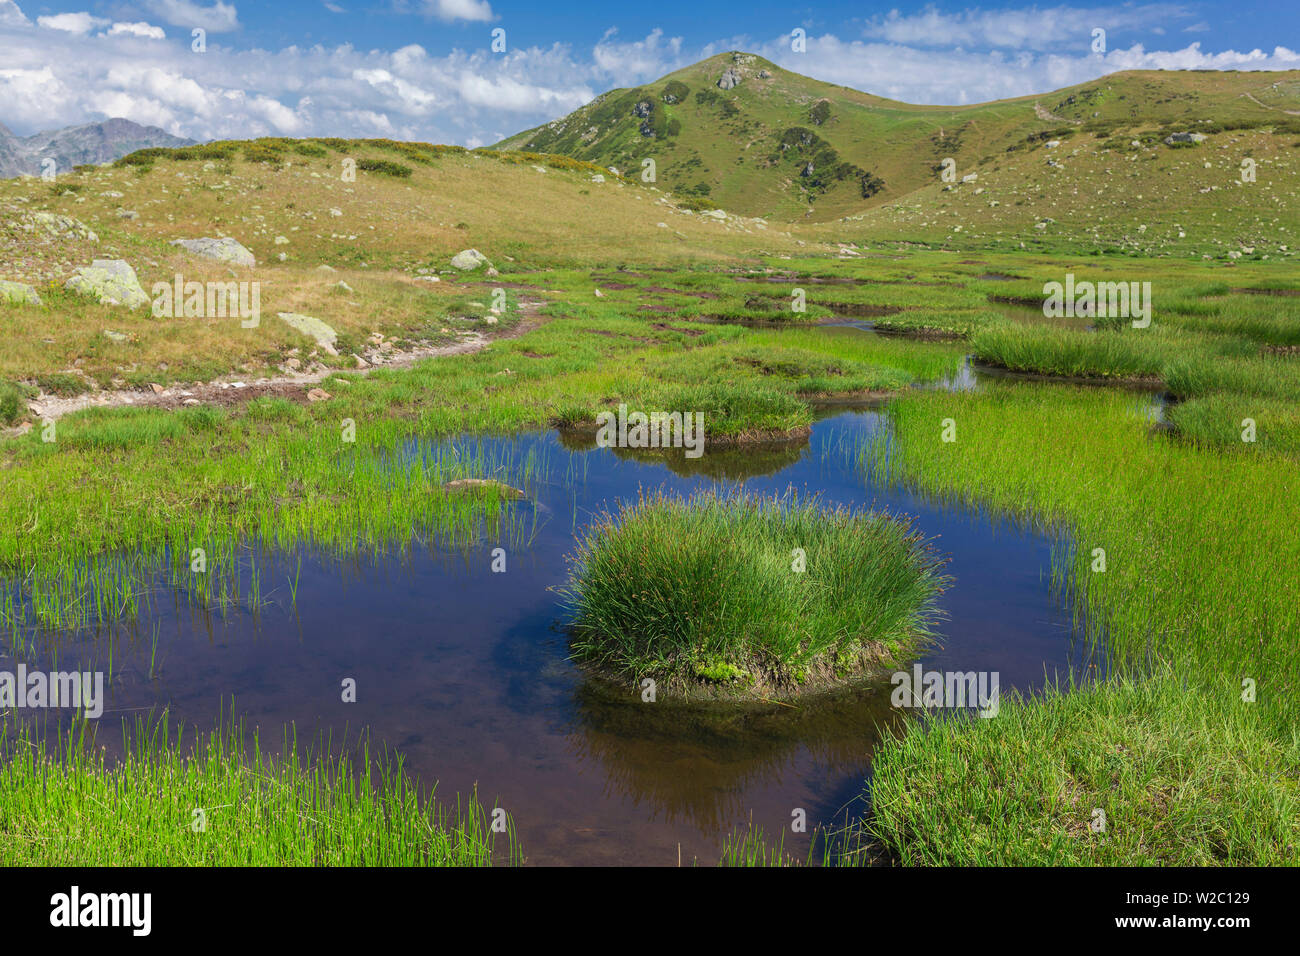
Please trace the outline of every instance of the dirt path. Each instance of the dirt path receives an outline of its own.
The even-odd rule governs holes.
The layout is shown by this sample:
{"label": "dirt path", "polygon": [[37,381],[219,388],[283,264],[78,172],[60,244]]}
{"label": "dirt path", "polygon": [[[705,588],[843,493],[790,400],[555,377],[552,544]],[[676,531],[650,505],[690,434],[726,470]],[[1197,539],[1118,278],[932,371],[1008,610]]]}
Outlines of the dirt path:
{"label": "dirt path", "polygon": [[1271,106],[1260,101],[1252,94],[1248,92],[1243,95],[1257,105],[1270,110],[1281,112],[1287,115],[1300,116],[1300,110],[1288,110]]}
{"label": "dirt path", "polygon": [[375,370],[406,368],[426,359],[468,354],[480,351],[493,342],[517,338],[545,323],[539,312],[545,301],[520,302],[522,318],[518,325],[507,332],[491,337],[473,331],[460,341],[449,345],[389,353],[383,363],[355,369],[321,369],[295,374],[283,374],[246,380],[233,376],[228,379],[185,386],[174,385],[160,390],[103,390],[71,398],[63,398],[43,393],[29,403],[32,419],[14,428],[0,429],[0,438],[15,437],[30,432],[34,422],[57,419],[68,414],[89,408],[142,407],[175,409],[191,406],[234,406],[262,396],[276,396],[307,404],[309,391],[331,375],[342,371],[352,375],[366,375]]}

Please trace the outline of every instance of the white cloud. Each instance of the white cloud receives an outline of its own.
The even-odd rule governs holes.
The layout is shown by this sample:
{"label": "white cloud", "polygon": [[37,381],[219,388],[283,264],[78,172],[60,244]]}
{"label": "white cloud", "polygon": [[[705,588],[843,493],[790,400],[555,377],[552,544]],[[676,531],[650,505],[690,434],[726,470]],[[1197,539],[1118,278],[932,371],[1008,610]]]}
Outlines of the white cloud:
{"label": "white cloud", "polygon": [[1086,50],[1090,47],[1093,29],[1101,28],[1109,34],[1121,31],[1157,27],[1173,19],[1190,15],[1184,6],[1166,3],[1084,8],[1062,6],[1040,9],[1033,7],[985,11],[977,8],[953,13],[942,12],[930,5],[918,14],[905,15],[894,9],[884,16],[871,19],[864,32],[867,36],[884,42],[923,48],[954,47],[974,47],[978,49]]}
{"label": "white cloud", "polygon": [[22,12],[15,0],[0,0],[0,26],[30,26],[30,21]]}
{"label": "white cloud", "polygon": [[192,0],[149,0],[148,5],[160,19],[169,24],[190,29],[197,27],[203,28],[212,33],[230,32],[239,29],[237,9],[233,3],[228,4],[218,0],[209,7]]}
{"label": "white cloud", "polygon": [[40,16],[37,21],[40,26],[48,29],[77,34],[85,34],[96,28],[108,25],[109,21],[93,16],[86,12],[77,12],[45,16]]}
{"label": "white cloud", "polygon": [[[37,31],[0,0],[0,94],[5,124],[20,134],[120,116],[199,140],[270,135],[375,136],[480,145],[562,116],[609,88],[637,85],[710,55],[730,49],[752,50],[791,70],[898,100],[924,104],[967,103],[1042,93],[1127,69],[1297,69],[1300,56],[1288,49],[1210,52],[1193,43],[1179,50],[1149,50],[1137,44],[1094,56],[1086,43],[1055,48],[930,49],[899,42],[809,35],[806,54],[793,54],[787,34],[765,41],[733,36],[694,49],[656,29],[638,39],[623,40],[612,30],[586,51],[561,43],[492,54],[483,46],[435,55],[416,43],[389,50],[337,46],[287,47],[277,51],[223,48],[198,57],[190,53],[184,24],[179,42],[150,42],[147,58],[141,56],[141,36],[154,34],[130,29]],[[227,20],[237,23],[232,5]]]}
{"label": "white cloud", "polygon": [[598,69],[613,77],[618,77],[621,84],[651,80],[689,64],[693,60],[683,54],[683,41],[681,37],[673,37],[665,41],[662,29],[656,28],[642,40],[629,42],[616,42],[617,28],[609,28],[592,50],[593,61]]}
{"label": "white cloud", "polygon": [[488,0],[424,0],[422,6],[423,12],[444,21],[464,20],[482,22],[490,21],[495,18]]}
{"label": "white cloud", "polygon": [[109,36],[127,35],[158,40],[165,39],[165,33],[163,29],[145,22],[128,23],[124,22],[115,22],[108,32]]}
{"label": "white cloud", "polygon": [[1278,45],[1270,54],[1259,50],[1206,53],[1198,42],[1175,51],[1149,51],[1139,44],[1097,55],[1084,48],[1078,52],[1042,53],[1031,51],[934,51],[894,44],[844,40],[830,35],[808,38],[806,54],[793,54],[787,36],[758,45],[753,49],[787,69],[889,98],[919,104],[965,104],[1048,92],[1123,70],[1188,70],[1197,69],[1284,70],[1300,68],[1300,54]]}

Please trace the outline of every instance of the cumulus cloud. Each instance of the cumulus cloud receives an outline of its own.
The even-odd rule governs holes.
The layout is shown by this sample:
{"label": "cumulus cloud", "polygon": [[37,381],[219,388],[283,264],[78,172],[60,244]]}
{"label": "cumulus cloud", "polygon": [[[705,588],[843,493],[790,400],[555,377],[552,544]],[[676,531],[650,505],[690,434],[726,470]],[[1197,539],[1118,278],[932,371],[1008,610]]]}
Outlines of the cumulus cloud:
{"label": "cumulus cloud", "polygon": [[86,12],[74,12],[38,17],[37,22],[43,28],[77,34],[85,34],[96,28],[108,25],[109,21],[93,16]]}
{"label": "cumulus cloud", "polygon": [[1046,92],[1126,70],[1189,70],[1196,69],[1283,70],[1300,68],[1300,54],[1280,45],[1267,53],[1258,49],[1245,52],[1230,50],[1214,53],[1203,51],[1199,42],[1174,51],[1149,51],[1138,43],[1126,49],[1110,49],[1103,55],[1091,54],[1086,47],[1076,53],[1042,53],[1035,51],[971,50],[932,51],[896,44],[843,40],[831,35],[808,38],[806,54],[793,54],[787,37],[760,44],[754,50],[790,70],[886,97],[921,104],[966,104]]}
{"label": "cumulus cloud", "polygon": [[165,31],[160,27],[152,25],[146,22],[137,22],[131,23],[117,22],[112,24],[108,32],[109,36],[127,35],[152,39],[165,39]]}
{"label": "cumulus cloud", "polygon": [[164,22],[172,25],[191,29],[197,27],[202,28],[212,33],[229,32],[239,29],[237,10],[234,4],[228,4],[218,0],[210,6],[206,6],[193,0],[148,0],[148,7]]}
{"label": "cumulus cloud", "polygon": [[930,5],[918,14],[902,14],[897,9],[869,21],[863,34],[879,41],[920,48],[973,47],[980,49],[1020,49],[1047,50],[1088,49],[1092,41],[1092,30],[1100,28],[1108,33],[1155,28],[1173,19],[1191,16],[1185,7],[1174,4],[1153,4],[1082,8],[1063,6],[1040,9],[1035,7],[983,11],[977,8],[953,13],[943,12]]}
{"label": "cumulus cloud", "polygon": [[617,40],[617,28],[609,28],[592,50],[593,61],[596,67],[607,75],[620,78],[624,82],[645,82],[687,65],[693,60],[684,53],[682,37],[664,38],[663,29],[656,28],[642,40],[623,42]]}
{"label": "cumulus cloud", "polygon": [[23,13],[14,0],[0,0],[0,26],[30,26],[30,21]]}
{"label": "cumulus cloud", "polygon": [[459,20],[482,22],[491,21],[494,17],[490,4],[487,0],[425,0],[422,4],[423,12],[438,19],[449,22]]}

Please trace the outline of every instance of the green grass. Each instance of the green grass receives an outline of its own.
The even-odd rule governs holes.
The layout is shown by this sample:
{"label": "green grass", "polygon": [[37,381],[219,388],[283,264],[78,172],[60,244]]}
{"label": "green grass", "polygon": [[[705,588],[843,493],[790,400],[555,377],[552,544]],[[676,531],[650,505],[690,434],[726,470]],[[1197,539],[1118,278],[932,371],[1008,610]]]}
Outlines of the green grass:
{"label": "green grass", "polygon": [[1230,687],[1189,686],[1167,674],[1139,683],[1123,680],[1048,694],[1033,702],[1005,700],[996,719],[935,720],[876,751],[871,788],[872,832],[896,851],[903,865],[966,866],[1300,866],[1300,740],[1273,735],[1264,719]]}
{"label": "green grass", "polygon": [[514,863],[518,858],[511,826],[497,839],[488,812],[474,800],[450,814],[420,794],[419,784],[405,776],[400,758],[373,761],[367,746],[356,759],[307,752],[287,731],[275,756],[241,726],[233,725],[185,744],[183,729],[173,730],[165,719],[152,727],[138,722],[127,738],[125,759],[110,765],[91,737],[72,731],[53,749],[24,725],[5,727],[4,758],[0,765],[0,863],[6,866],[488,866],[495,853]]}
{"label": "green grass", "polygon": [[[1169,417],[1181,436],[1201,446],[1218,449],[1224,453],[1251,456],[1266,451],[1300,458],[1300,407],[1293,401],[1257,398],[1226,394],[1216,394],[1180,403],[1171,407]],[[1246,441],[1248,419],[1254,422],[1254,442]]]}
{"label": "green grass", "polygon": [[790,496],[779,499],[701,495],[686,499],[655,495],[597,517],[580,542],[565,594],[574,616],[572,647],[576,658],[609,673],[666,680],[673,687],[701,684],[723,685],[755,695],[787,694],[841,680],[912,652],[930,636],[937,595],[946,584],[941,560],[908,522],[881,513],[823,509],[817,501]]}

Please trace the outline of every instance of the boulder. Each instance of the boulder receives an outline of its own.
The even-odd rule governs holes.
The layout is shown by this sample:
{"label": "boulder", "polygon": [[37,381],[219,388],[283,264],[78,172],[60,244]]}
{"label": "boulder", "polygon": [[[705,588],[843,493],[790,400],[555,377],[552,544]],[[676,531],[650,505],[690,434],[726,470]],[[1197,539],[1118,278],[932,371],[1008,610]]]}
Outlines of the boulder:
{"label": "boulder", "polygon": [[133,309],[149,305],[150,299],[141,286],[134,270],[125,260],[94,260],[90,267],[81,267],[65,284],[65,288],[98,301],[104,304],[122,306]]}
{"label": "boulder", "polygon": [[720,89],[727,90],[734,88],[741,82],[741,74],[733,67],[729,67],[722,75],[716,84]]}
{"label": "boulder", "polygon": [[484,267],[491,267],[491,262],[481,253],[475,249],[466,249],[453,256],[450,263],[452,267],[465,271],[469,271]]}
{"label": "boulder", "polygon": [[445,490],[455,492],[477,492],[495,490],[499,492],[503,498],[525,498],[525,492],[494,479],[465,478],[451,481],[443,486]]}
{"label": "boulder", "polygon": [[337,340],[337,332],[326,323],[314,317],[296,313],[281,312],[276,315],[293,329],[313,339],[317,345],[332,355],[338,355],[335,347]]}
{"label": "boulder", "polygon": [[182,247],[195,254],[233,265],[251,267],[257,265],[253,253],[236,240],[228,237],[218,238],[205,237],[196,239],[183,239],[173,240],[171,244]]}
{"label": "boulder", "polygon": [[1204,134],[1187,132],[1178,132],[1164,139],[1165,145],[1172,145],[1176,143],[1200,143],[1206,138]]}
{"label": "boulder", "polygon": [[40,305],[41,301],[34,287],[30,285],[6,280],[0,280],[0,304],[9,305]]}

